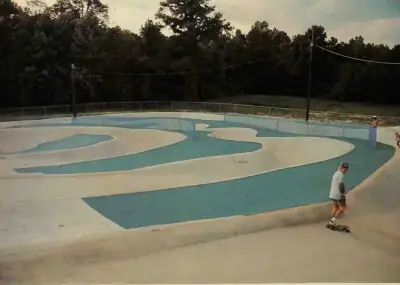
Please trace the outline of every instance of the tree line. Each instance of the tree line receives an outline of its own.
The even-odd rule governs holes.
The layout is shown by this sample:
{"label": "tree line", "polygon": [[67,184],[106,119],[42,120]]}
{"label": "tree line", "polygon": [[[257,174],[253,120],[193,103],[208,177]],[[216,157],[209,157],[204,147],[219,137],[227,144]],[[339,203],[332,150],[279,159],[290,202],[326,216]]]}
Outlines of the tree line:
{"label": "tree line", "polygon": [[[384,44],[366,43],[361,35],[346,42],[328,36],[323,26],[315,25],[300,34],[291,37],[285,32],[276,28],[271,28],[266,20],[255,21],[247,35],[235,28],[210,4],[210,0],[162,0],[154,20],[147,20],[142,26],[138,34],[116,27],[111,27],[109,23],[108,6],[98,0],[58,0],[55,4],[48,6],[41,0],[28,0],[25,6],[21,7],[11,0],[0,0],[0,76],[2,108],[8,107],[70,104],[72,65],[78,103],[94,102],[160,100],[205,101],[242,94],[263,94],[286,95],[304,97],[307,91],[310,37],[313,29],[315,42],[312,65],[313,71],[312,96],[342,101],[394,104],[400,104],[399,90],[400,66],[363,62],[341,57],[325,50],[356,58],[382,62],[400,62],[400,44],[391,48]],[[167,36],[162,33],[163,28],[169,28],[173,35]]]}

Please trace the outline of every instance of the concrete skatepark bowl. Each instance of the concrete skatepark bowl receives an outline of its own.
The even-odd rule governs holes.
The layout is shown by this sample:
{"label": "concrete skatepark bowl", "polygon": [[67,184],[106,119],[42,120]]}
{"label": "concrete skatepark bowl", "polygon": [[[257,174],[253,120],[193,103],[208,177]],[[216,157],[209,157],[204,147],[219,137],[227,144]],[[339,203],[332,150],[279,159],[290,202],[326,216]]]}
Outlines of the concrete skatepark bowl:
{"label": "concrete skatepark bowl", "polygon": [[[378,129],[378,144],[372,148],[367,127],[355,125],[306,124],[288,120],[229,114],[221,115],[169,112],[104,115],[2,123],[0,131],[0,215],[0,279],[8,284],[24,282],[119,282],[132,283],[265,282],[371,282],[400,281],[399,162],[394,143],[394,129]],[[346,177],[350,210],[342,220],[351,227],[352,233],[347,236],[323,228],[330,214],[328,195],[331,176],[340,162],[344,160],[350,162],[350,170]],[[331,257],[344,250],[350,257],[346,260],[351,266],[336,274],[338,265],[332,266]],[[279,251],[280,258],[259,258],[255,257],[260,250]],[[301,269],[300,260],[292,256],[313,259],[306,264],[322,268],[318,271]],[[208,258],[227,264],[231,271],[209,265]],[[259,269],[241,264],[238,259],[260,262]],[[157,264],[150,275],[146,266],[151,263]],[[285,248],[292,248],[292,254],[282,254]],[[199,259],[198,251],[210,253]],[[215,254],[222,248],[226,249],[225,254]],[[291,267],[289,275],[281,273]]]}

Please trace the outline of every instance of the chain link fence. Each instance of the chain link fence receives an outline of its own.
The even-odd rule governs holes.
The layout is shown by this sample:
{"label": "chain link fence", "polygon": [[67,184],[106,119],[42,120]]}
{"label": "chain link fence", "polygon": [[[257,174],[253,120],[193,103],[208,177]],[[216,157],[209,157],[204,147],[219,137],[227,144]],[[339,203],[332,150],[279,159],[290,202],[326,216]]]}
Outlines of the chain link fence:
{"label": "chain link fence", "polygon": [[[300,120],[304,120],[306,114],[306,110],[297,109],[235,104],[225,103],[201,102],[152,101],[145,101],[141,102],[111,102],[80,104],[75,105],[78,116],[85,115],[92,115],[112,113],[162,111],[173,111],[196,112],[225,114],[229,113],[266,116],[280,118]],[[9,121],[41,119],[71,116],[72,112],[71,105],[58,105],[54,106],[28,107],[17,108],[0,109],[0,121]],[[318,122],[337,122],[356,123],[365,125],[369,124],[371,119],[370,115],[338,113],[334,112],[310,111],[310,120]],[[380,117],[380,126],[396,126],[400,125],[400,117]]]}

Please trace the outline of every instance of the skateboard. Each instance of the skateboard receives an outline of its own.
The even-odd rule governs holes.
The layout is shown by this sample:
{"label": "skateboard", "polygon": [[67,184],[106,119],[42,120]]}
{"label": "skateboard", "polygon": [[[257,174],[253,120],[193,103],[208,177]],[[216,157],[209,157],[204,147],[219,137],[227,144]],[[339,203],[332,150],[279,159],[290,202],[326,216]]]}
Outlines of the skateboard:
{"label": "skateboard", "polygon": [[344,225],[337,225],[333,226],[328,224],[329,225],[326,225],[327,228],[334,231],[339,231],[343,232],[350,233],[350,230],[348,226]]}

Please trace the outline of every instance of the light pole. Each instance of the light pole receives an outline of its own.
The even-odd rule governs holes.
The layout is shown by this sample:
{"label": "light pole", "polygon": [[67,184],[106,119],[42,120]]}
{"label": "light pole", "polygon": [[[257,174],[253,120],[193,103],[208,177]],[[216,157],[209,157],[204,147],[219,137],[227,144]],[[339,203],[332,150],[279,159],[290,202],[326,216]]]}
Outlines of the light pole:
{"label": "light pole", "polygon": [[307,123],[309,119],[310,105],[311,98],[312,78],[312,64],[313,58],[314,38],[314,29],[312,26],[311,31],[311,40],[309,50],[310,54],[309,56],[308,77],[307,96],[306,113],[306,117],[305,119]]}

